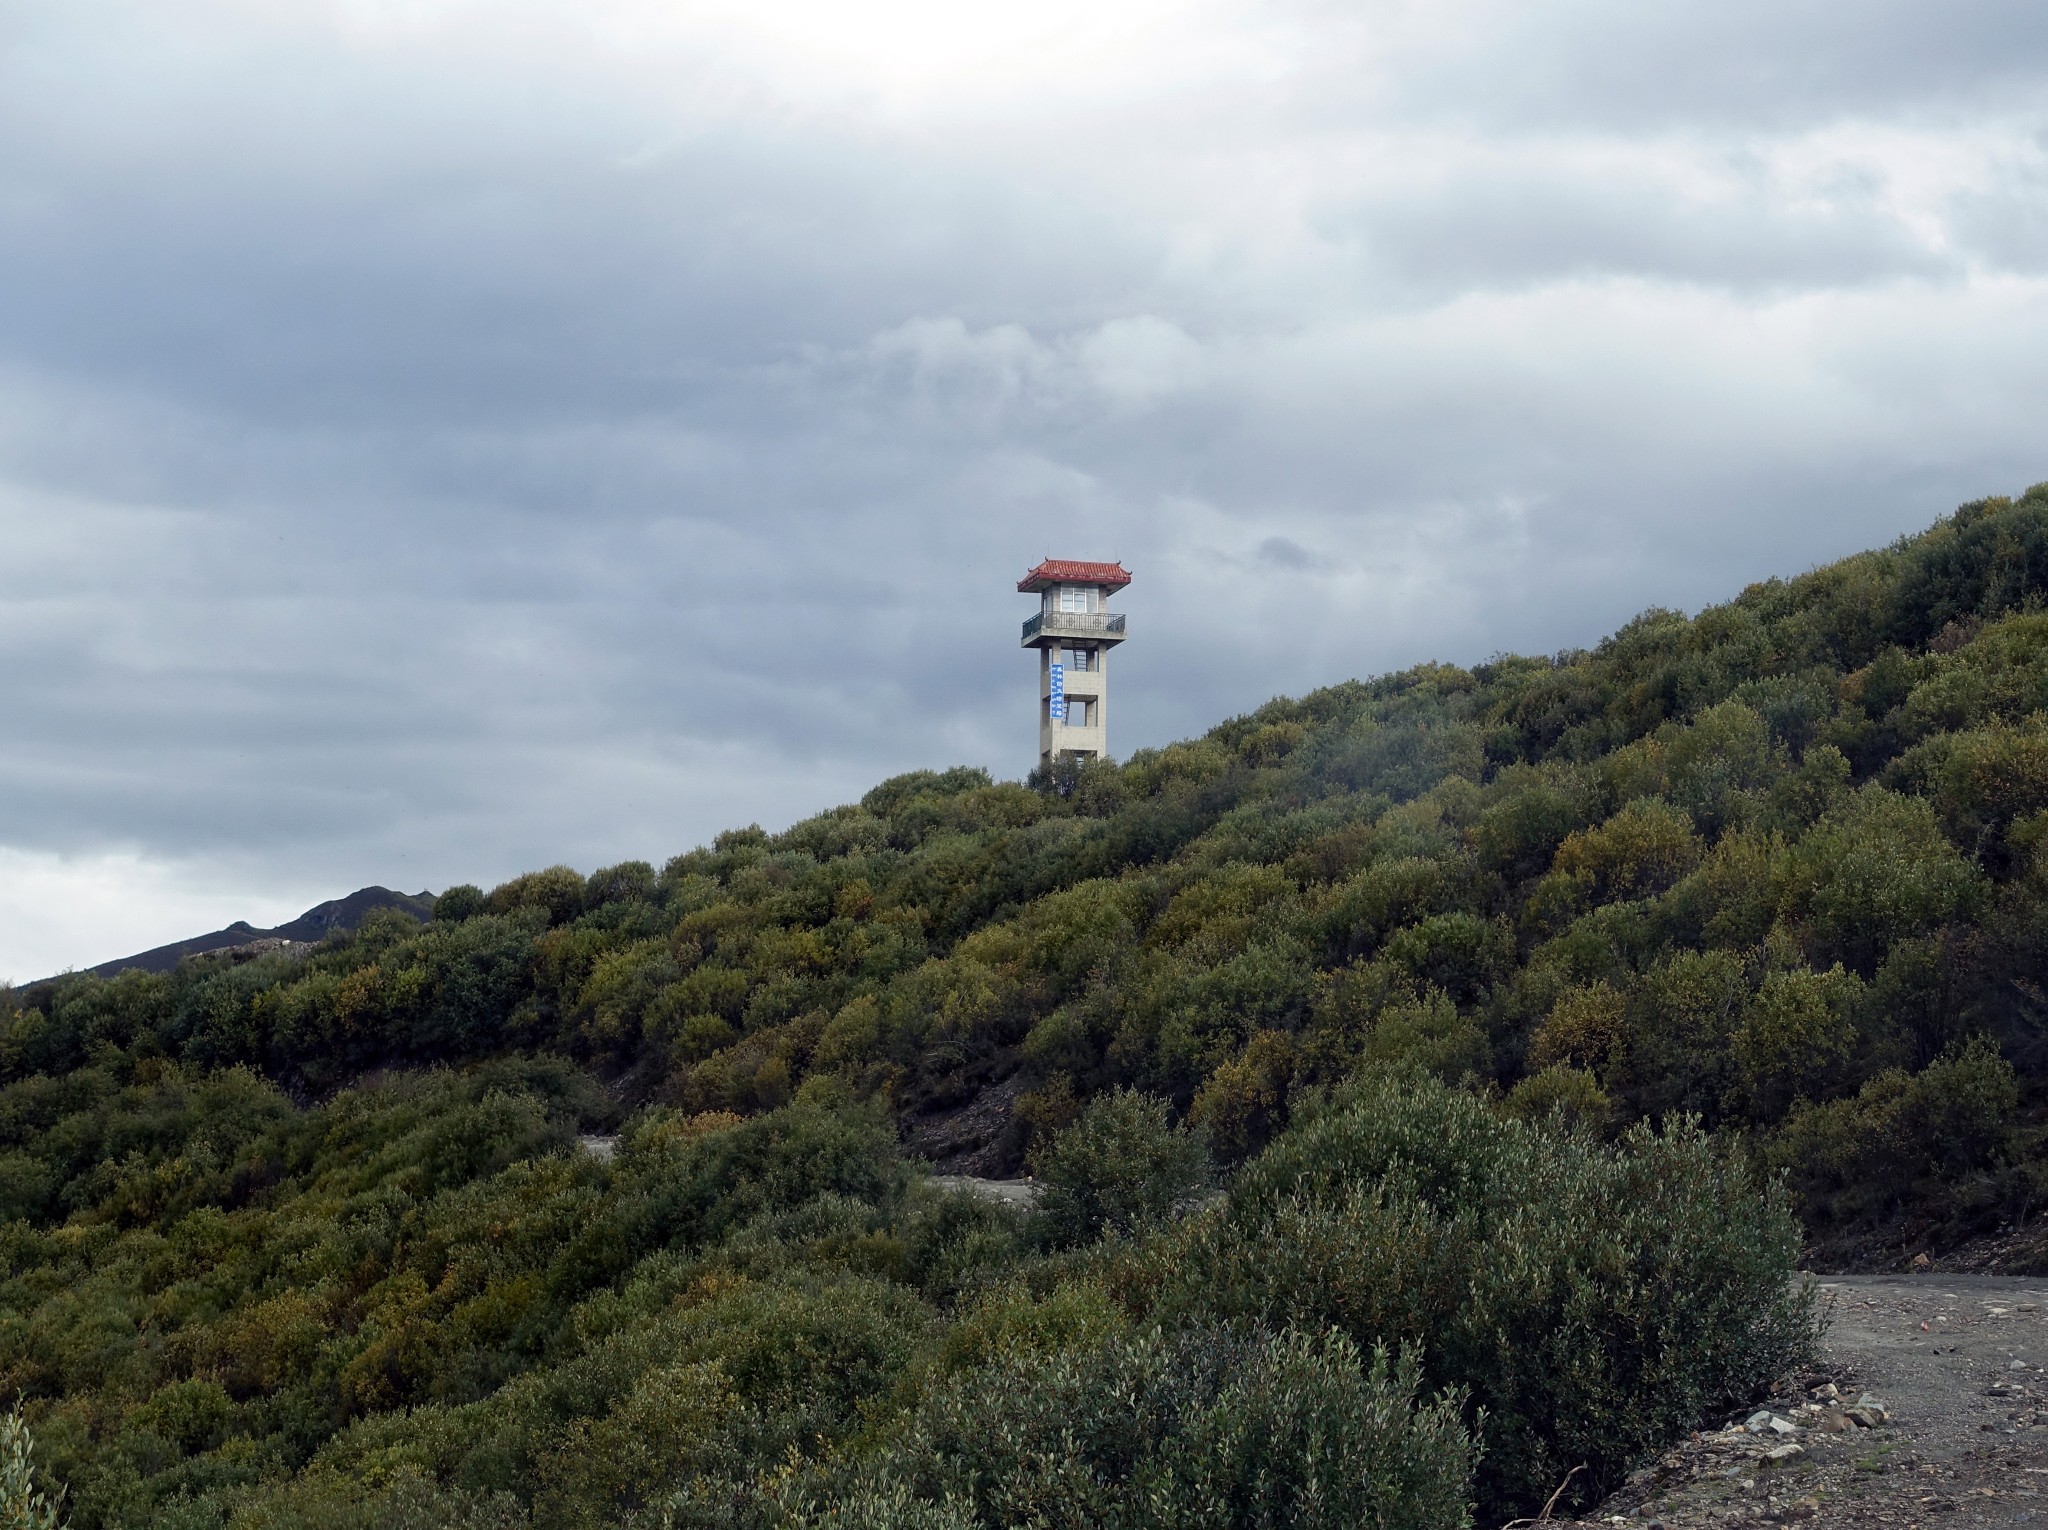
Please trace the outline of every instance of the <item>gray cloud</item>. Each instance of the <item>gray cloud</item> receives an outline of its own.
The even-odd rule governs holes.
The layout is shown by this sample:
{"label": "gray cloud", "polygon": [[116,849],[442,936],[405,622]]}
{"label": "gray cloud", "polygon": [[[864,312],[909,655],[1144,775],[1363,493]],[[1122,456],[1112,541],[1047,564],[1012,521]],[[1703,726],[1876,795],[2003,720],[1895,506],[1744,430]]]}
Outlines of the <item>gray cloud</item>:
{"label": "gray cloud", "polygon": [[1986,185],[1959,192],[1954,201],[1953,216],[1957,241],[1992,268],[2038,277],[2048,273],[2048,140],[2037,141],[2030,163],[2007,166]]}
{"label": "gray cloud", "polygon": [[[340,0],[331,31],[248,7],[17,9],[0,50],[0,850],[79,905],[0,951],[0,975],[98,959],[110,908],[183,920],[234,878],[262,897],[499,877],[544,861],[662,857],[736,821],[789,822],[901,768],[965,760],[1020,775],[1033,738],[1013,579],[1042,554],[1119,557],[1137,571],[1119,677],[1117,747],[1164,742],[1273,695],[1412,662],[1586,643],[1646,603],[1693,605],[1919,526],[1957,500],[2045,475],[2031,403],[2048,383],[2038,219],[2047,72],[2030,10],[1986,3],[1949,10],[1937,37],[1917,9],[1808,4],[1701,17],[1612,5],[1217,14],[1100,87],[813,98],[705,45],[674,70],[464,32],[386,35]],[[103,877],[47,869],[120,849]]]}
{"label": "gray cloud", "polygon": [[1257,550],[1258,559],[1280,568],[1297,571],[1309,571],[1317,567],[1319,562],[1315,555],[1291,538],[1280,536],[1270,536],[1261,541]]}
{"label": "gray cloud", "polygon": [[[1745,135],[1847,116],[1884,115],[1925,107],[1969,113],[2016,103],[2038,106],[2048,54],[2048,20],[2026,0],[1962,0],[1939,6],[1900,0],[1845,6],[1830,0],[1739,0],[1715,6],[1641,6],[1622,0],[1583,0],[1537,8],[1500,0],[1437,9],[1434,31],[1401,57],[1400,99],[1412,111],[1473,117],[1512,126],[1568,123],[1624,130],[1702,124]],[[1361,26],[1374,31],[1385,23],[1380,12]]]}
{"label": "gray cloud", "polygon": [[1695,283],[1763,293],[1846,287],[1905,278],[1950,278],[1957,274],[1957,257],[1934,247],[1882,202],[1886,187],[1869,175],[1842,175],[1824,197],[1775,185],[1755,163],[1720,166],[1727,183],[1698,191],[1678,183],[1677,167],[1556,166],[1541,164],[1487,170],[1364,200],[1331,222],[1333,235],[1357,243],[1362,260],[1394,283],[1439,298],[1475,288],[1530,287],[1561,281],[1623,277]]}

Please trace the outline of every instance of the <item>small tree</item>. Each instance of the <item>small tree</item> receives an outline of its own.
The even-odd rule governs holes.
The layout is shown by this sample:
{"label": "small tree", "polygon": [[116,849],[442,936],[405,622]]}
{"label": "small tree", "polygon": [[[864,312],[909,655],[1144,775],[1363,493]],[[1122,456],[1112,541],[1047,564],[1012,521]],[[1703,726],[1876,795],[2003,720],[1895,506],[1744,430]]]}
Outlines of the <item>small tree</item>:
{"label": "small tree", "polygon": [[34,1439],[18,1408],[0,1418],[0,1530],[60,1530],[59,1506],[64,1495],[60,1487],[54,1500],[35,1485]]}
{"label": "small tree", "polygon": [[1073,1125],[1059,1134],[1036,1160],[1035,1171],[1044,1188],[1038,1211],[1047,1240],[1058,1246],[1079,1245],[1107,1231],[1122,1232],[1163,1214],[1208,1186],[1210,1167],[1207,1151],[1197,1134],[1171,1125],[1166,1101],[1125,1088],[1092,1101]]}

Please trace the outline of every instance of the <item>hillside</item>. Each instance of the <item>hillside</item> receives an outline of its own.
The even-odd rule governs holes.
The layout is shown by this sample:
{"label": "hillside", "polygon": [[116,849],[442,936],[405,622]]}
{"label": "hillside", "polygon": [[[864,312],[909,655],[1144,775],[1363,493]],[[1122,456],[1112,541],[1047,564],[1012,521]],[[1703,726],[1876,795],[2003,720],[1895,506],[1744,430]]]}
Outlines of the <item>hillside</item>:
{"label": "hillside", "polygon": [[[672,1523],[1000,1523],[993,1507],[945,1518],[939,1466],[969,1447],[947,1378],[1011,1363],[1016,1395],[1086,1401],[1061,1356],[1196,1392],[1235,1366],[1276,1377],[1373,1377],[1402,1394],[1342,1403],[1409,1420],[1386,1460],[1435,1463],[1406,1481],[1423,1499],[1468,1475],[1483,1514],[1531,1508],[1573,1463],[1587,1491],[1799,1351],[1796,1316],[1766,1314],[1797,1241],[1750,1172],[1780,1171],[1817,1258],[1897,1260],[2024,1224],[2047,1181],[2048,485],[1965,507],[1924,534],[1686,616],[1652,610],[1588,652],[1419,669],[1273,702],[1191,741],[1019,785],[967,770],[910,774],[776,836],[744,828],[677,858],[444,892],[426,925],[389,911],[306,952],[62,980],[0,997],[0,1199],[15,1220],[0,1308],[0,1376],[27,1398],[90,1523],[349,1525],[364,1482],[403,1483],[445,1523],[624,1523],[681,1479],[740,1483],[726,1507],[668,1502]],[[1689,1323],[1711,1289],[1749,1293],[1656,1353],[1624,1360],[1620,1298],[1592,1274],[1530,1278],[1565,1307],[1516,1312],[1484,1249],[1586,1247],[1613,1224],[1614,1261]],[[1027,1225],[919,1189],[899,1139],[954,1167],[1091,1174],[1080,1223]],[[1191,1142],[1229,1179],[1225,1207],[1177,1225],[1101,1210],[1115,1160],[1167,1164]],[[1565,1401],[1497,1390],[1545,1326],[1578,1336],[1606,1379]],[[880,1474],[815,1482],[768,1505],[758,1472],[788,1455]],[[759,1348],[765,1329],[811,1332],[841,1391]],[[1424,1370],[1404,1380],[1362,1362],[1375,1338],[1421,1340]],[[571,1151],[575,1132],[625,1127],[616,1166]],[[1478,1398],[1493,1420],[1472,1455],[1448,1414]],[[1355,1245],[1428,1251],[1368,1276]],[[1213,1323],[1221,1351],[1147,1350]],[[1509,1231],[1554,1202],[1577,1233]],[[1320,1224],[1317,1194],[1375,1196]],[[1722,1224],[1763,1263],[1689,1231]],[[1468,1310],[1501,1317],[1494,1339],[1457,1327]],[[1187,1123],[1146,1120],[1131,1087]]]}
{"label": "hillside", "polygon": [[1192,741],[1052,781],[996,784],[975,770],[908,775],[777,836],[739,829],[665,864],[537,872],[485,893],[453,889],[426,930],[386,917],[311,959],[27,989],[12,1045],[23,1069],[57,1073],[83,1062],[98,1013],[114,1006],[173,1056],[207,1068],[245,1062],[301,1093],[319,1094],[370,1069],[548,1048],[619,1080],[619,1098],[749,1112],[782,1103],[817,1075],[881,1100],[911,1128],[1009,1080],[1017,1102],[980,1165],[1004,1170],[1093,1092],[1124,1082],[1173,1097],[1229,1157],[1258,1146],[1286,1119],[1288,1099],[1367,1060],[1400,1057],[1502,1090],[1518,1110],[1559,1099],[1616,1123],[1682,1109],[1748,1135],[1797,1174],[1816,1233],[1941,1212],[1900,1237],[1956,1237],[2032,1205],[2030,1122],[2042,1069],[2043,842],[2048,830],[2048,488],[1970,506],[1928,533],[1686,617],[1652,610],[1590,652],[1416,670],[1274,702]]}

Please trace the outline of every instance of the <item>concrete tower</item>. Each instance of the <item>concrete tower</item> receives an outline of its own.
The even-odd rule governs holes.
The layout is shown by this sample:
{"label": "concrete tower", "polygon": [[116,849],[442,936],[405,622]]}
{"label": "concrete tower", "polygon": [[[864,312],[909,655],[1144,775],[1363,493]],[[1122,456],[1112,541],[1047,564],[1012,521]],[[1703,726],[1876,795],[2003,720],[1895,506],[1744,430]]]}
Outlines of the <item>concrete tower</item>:
{"label": "concrete tower", "polygon": [[1132,581],[1120,564],[1047,559],[1019,580],[1018,591],[1040,595],[1041,610],[1023,623],[1022,646],[1040,652],[1040,764],[1049,764],[1057,758],[1101,759],[1106,757],[1107,652],[1125,639],[1125,615],[1105,610],[1108,597]]}

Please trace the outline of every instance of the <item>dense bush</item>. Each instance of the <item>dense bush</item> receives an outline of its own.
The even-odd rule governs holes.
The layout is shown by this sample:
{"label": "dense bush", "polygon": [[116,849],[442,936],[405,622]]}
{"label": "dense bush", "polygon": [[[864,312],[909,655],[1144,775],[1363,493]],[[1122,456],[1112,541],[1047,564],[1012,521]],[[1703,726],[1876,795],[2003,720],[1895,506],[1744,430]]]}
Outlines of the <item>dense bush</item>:
{"label": "dense bush", "polygon": [[1800,1233],[1782,1194],[1759,1190],[1741,1163],[1691,1125],[1635,1129],[1615,1144],[1507,1118],[1423,1075],[1364,1076],[1247,1166],[1234,1181],[1226,1209],[1156,1244],[1161,1312],[1343,1331],[1361,1343],[1390,1342],[1419,1357],[1426,1385],[1466,1391],[1486,1413],[1478,1491],[1482,1517],[1493,1523],[1541,1502],[1574,1466],[1586,1468],[1572,1486],[1578,1502],[1597,1498],[1648,1451],[1716,1408],[1748,1396],[1806,1355],[1813,1336],[1812,1296],[1792,1289]]}
{"label": "dense bush", "polygon": [[1917,1074],[1892,1068],[1865,1083],[1855,1096],[1797,1108],[1769,1149],[1769,1160],[1791,1174],[1818,1226],[1824,1229],[1869,1222],[1917,1195],[1981,1196],[1985,1178],[2005,1166],[2018,1141],[2013,1118],[2019,1090],[2012,1067],[1981,1039],[1952,1050]]}
{"label": "dense bush", "polygon": [[1091,1104],[1044,1155],[1085,1209],[1044,1256],[1020,1213],[918,1181],[878,1112],[828,1092],[759,1116],[644,1111],[605,1163],[572,1141],[611,1106],[564,1064],[503,1061],[471,1072],[398,1076],[302,1109],[236,1072],[194,1089],[168,1069],[127,1085],[82,1071],[27,1144],[142,1142],[117,1161],[83,1152],[57,1194],[77,1209],[5,1231],[0,1380],[25,1397],[80,1528],[234,1526],[1000,1524],[1028,1511],[1065,1524],[1464,1524],[1475,1487],[1484,1512],[1533,1504],[1559,1462],[1588,1458],[1599,1482],[1797,1355],[1802,1311],[1784,1292],[1795,1240],[1781,1203],[1759,1197],[1696,1132],[1640,1133],[1615,1146],[1498,1116],[1479,1098],[1418,1074],[1352,1082],[1298,1121],[1236,1175],[1223,1205],[1162,1220],[1182,1198],[1134,1183],[1134,1169],[1192,1189],[1203,1182],[1201,1148],[1153,1099],[1114,1093]]}
{"label": "dense bush", "polygon": [[1200,1192],[1209,1181],[1209,1162],[1204,1146],[1194,1134],[1171,1123],[1166,1102],[1123,1089],[1093,1100],[1073,1125],[1058,1134],[1037,1160],[1037,1178],[1042,1187],[1037,1213],[1048,1240],[1065,1247],[1094,1239],[1104,1232],[1126,1233],[1164,1215]]}
{"label": "dense bush", "polygon": [[1474,1448],[1454,1396],[1418,1402],[1418,1369],[1375,1350],[1368,1364],[1344,1335],[1260,1334],[1195,1328],[1170,1335],[1150,1331],[1051,1354],[1025,1353],[932,1391],[848,1488],[819,1492],[806,1507],[806,1520],[850,1524],[886,1523],[889,1506],[927,1505],[944,1515],[930,1522],[991,1530],[1018,1525],[1111,1530],[1451,1530],[1471,1524],[1467,1496]]}

